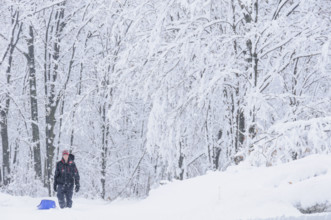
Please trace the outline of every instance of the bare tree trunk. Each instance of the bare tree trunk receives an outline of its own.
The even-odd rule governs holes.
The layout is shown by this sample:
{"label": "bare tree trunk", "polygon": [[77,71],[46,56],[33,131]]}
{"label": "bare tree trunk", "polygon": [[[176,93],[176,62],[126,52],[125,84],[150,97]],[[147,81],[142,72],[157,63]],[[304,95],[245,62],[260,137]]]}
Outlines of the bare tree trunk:
{"label": "bare tree trunk", "polygon": [[2,150],[3,154],[2,155],[2,165],[3,179],[3,183],[4,185],[8,185],[10,181],[10,162],[9,157],[10,159],[10,154],[8,136],[8,131],[7,118],[8,110],[10,102],[9,97],[6,95],[5,107],[0,107],[0,120],[1,134],[2,146]]}
{"label": "bare tree trunk", "polygon": [[[251,38],[246,41],[246,50],[242,53],[248,57],[244,59],[247,63],[245,69],[248,73],[249,70],[249,78],[253,80],[253,87],[257,88],[258,72],[258,61],[259,61],[257,56],[256,47],[253,47]],[[238,0],[240,6],[243,10],[242,12],[244,16],[245,23],[248,24],[252,23],[252,22],[256,23],[258,19],[258,0],[255,1],[251,9],[252,10],[247,10],[248,6],[244,4],[241,0]],[[248,131],[250,135],[250,137],[254,138],[256,134],[256,110],[254,105],[250,113],[251,115],[252,120],[248,122]],[[250,31],[250,27],[249,24],[247,29],[246,27],[246,31],[249,32]],[[241,126],[245,127],[245,124],[241,124],[239,121],[239,126]],[[253,18],[253,12],[255,9],[255,18]],[[251,72],[250,69],[251,69],[253,70]]]}
{"label": "bare tree trunk", "polygon": [[[8,115],[10,103],[10,97],[7,90],[4,99],[4,105],[0,105],[0,130],[3,156],[2,159],[2,166],[3,184],[7,186],[10,182],[10,153],[8,133]],[[20,24],[18,19],[19,15],[18,11],[15,11],[12,16],[12,23],[13,27],[12,29],[11,36],[9,44],[9,50],[8,65],[6,71],[6,79],[7,85],[11,85],[11,70],[12,66],[13,54],[19,39],[20,34],[22,30],[22,24]],[[18,29],[17,33],[14,32]],[[16,33],[16,39],[14,38]]]}
{"label": "bare tree trunk", "polygon": [[49,97],[48,85],[50,77],[50,63],[51,57],[50,52],[48,52],[50,37],[51,39],[51,34],[53,30],[53,26],[50,25],[52,19],[53,13],[53,7],[49,18],[47,25],[45,37],[45,41],[44,60],[44,84],[45,100],[46,120],[46,156],[44,160],[44,187],[47,187],[49,191],[50,190],[49,183],[48,154],[49,146],[47,145],[48,141],[48,132],[47,128],[49,119],[48,118],[49,111],[48,108],[48,95]]}
{"label": "bare tree trunk", "polygon": [[[213,166],[214,170],[218,170],[220,166],[219,165],[219,161],[222,148],[219,146],[214,146],[213,149]],[[218,138],[217,136],[218,142],[221,140],[223,133],[221,129],[218,134]]]}
{"label": "bare tree trunk", "polygon": [[107,111],[106,110],[106,106],[109,104],[105,102],[101,111],[102,121],[103,122],[102,129],[102,142],[101,161],[101,181],[102,189],[101,196],[104,200],[105,199],[106,191],[106,172],[108,148],[108,143],[109,127],[108,120],[106,115]]}
{"label": "bare tree trunk", "polygon": [[182,152],[182,143],[180,142],[179,144],[180,148],[179,153],[178,164],[178,168],[180,172],[176,172],[176,179],[181,180],[185,179],[184,178],[184,174],[185,170],[184,165],[184,160],[185,156]]}
{"label": "bare tree trunk", "polygon": [[27,59],[29,70],[29,75],[30,95],[30,99],[31,117],[32,123],[31,121],[32,131],[33,152],[34,162],[34,167],[37,178],[41,179],[42,177],[41,157],[40,152],[40,134],[38,122],[38,108],[37,95],[36,74],[35,65],[34,42],[34,37],[33,28],[31,25],[29,28],[29,39],[27,40],[28,46],[28,53],[26,57]]}
{"label": "bare tree trunk", "polygon": [[[241,106],[240,93],[240,89],[244,89],[245,88],[241,88],[240,82],[239,84],[240,78],[239,74],[236,74],[237,82],[237,83],[231,95],[232,105],[232,114],[234,117],[234,121],[232,118],[232,123],[234,123],[235,136],[234,141],[235,152],[238,152],[239,150],[242,146],[244,141],[245,123],[245,117]],[[232,0],[231,3],[232,11],[233,15],[232,20],[232,29],[235,35],[237,32],[237,23],[235,13],[236,15],[236,8],[234,0]],[[236,54],[238,53],[237,42],[238,41],[234,40],[234,53]],[[241,1],[238,2],[241,4]],[[244,17],[247,19],[247,16]],[[242,4],[241,7],[243,7]]]}
{"label": "bare tree trunk", "polygon": [[[53,48],[53,54],[51,58],[54,63],[52,74],[51,72],[46,79],[45,86],[48,88],[45,88],[47,98],[45,107],[46,109],[46,168],[45,172],[47,180],[45,182],[49,192],[49,196],[51,196],[51,187],[54,158],[55,147],[54,144],[55,139],[55,135],[54,131],[56,123],[56,119],[55,115],[60,99],[60,94],[56,95],[56,91],[55,89],[57,80],[59,64],[60,47],[61,39],[61,35],[66,23],[63,21],[65,8],[65,1],[58,5],[59,7],[55,14],[55,36]],[[49,45],[45,45],[46,47]]]}

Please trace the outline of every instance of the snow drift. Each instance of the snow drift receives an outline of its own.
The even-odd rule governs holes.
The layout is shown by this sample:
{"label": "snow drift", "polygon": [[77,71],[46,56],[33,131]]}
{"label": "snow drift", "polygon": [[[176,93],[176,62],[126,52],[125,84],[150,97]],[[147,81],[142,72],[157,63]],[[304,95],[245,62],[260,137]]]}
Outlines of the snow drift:
{"label": "snow drift", "polygon": [[[210,220],[222,219],[226,220],[239,219],[331,219],[331,194],[331,155],[313,155],[302,159],[273,167],[253,167],[245,163],[230,167],[224,172],[208,172],[206,175],[182,181],[173,181],[152,190],[147,198],[141,201],[131,200],[120,200],[110,203],[98,200],[88,200],[80,198],[74,198],[73,209],[59,209],[40,211],[36,207],[42,198],[20,197],[0,194],[0,211],[2,220],[13,219],[58,219],[70,215],[72,219],[105,219],[128,220],[137,219],[152,220],[169,219],[174,220],[178,219],[199,220],[206,219]],[[305,213],[316,213],[309,215]]]}

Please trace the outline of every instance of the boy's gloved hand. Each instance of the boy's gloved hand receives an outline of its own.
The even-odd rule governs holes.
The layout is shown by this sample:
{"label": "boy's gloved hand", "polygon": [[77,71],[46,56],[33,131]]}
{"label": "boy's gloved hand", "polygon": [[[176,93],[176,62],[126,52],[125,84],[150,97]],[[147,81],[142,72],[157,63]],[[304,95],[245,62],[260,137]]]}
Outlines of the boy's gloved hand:
{"label": "boy's gloved hand", "polygon": [[77,184],[76,183],[75,192],[78,192],[80,188],[80,186],[81,185]]}

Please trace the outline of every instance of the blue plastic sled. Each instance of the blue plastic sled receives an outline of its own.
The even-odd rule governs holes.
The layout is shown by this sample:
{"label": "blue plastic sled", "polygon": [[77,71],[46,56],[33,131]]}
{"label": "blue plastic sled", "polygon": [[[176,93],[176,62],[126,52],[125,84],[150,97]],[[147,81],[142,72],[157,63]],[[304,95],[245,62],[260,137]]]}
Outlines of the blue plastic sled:
{"label": "blue plastic sled", "polygon": [[56,205],[55,201],[51,200],[42,200],[40,204],[37,206],[39,210],[54,208],[56,207]]}

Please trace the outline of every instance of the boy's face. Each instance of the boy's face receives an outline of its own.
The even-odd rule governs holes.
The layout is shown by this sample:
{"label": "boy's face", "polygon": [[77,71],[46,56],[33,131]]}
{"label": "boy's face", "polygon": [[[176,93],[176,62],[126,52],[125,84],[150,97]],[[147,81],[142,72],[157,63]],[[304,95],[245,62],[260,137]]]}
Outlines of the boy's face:
{"label": "boy's face", "polygon": [[69,156],[68,154],[64,154],[63,157],[65,161],[67,161]]}

